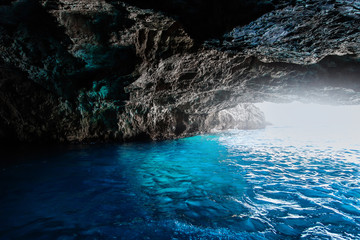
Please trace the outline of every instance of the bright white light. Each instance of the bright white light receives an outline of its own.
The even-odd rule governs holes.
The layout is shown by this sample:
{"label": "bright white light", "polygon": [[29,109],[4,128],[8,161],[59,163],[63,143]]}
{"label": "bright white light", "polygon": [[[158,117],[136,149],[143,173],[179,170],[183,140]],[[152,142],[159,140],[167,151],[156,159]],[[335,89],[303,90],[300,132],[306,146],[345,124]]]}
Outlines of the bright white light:
{"label": "bright white light", "polygon": [[357,129],[359,128],[360,120],[360,105],[352,105],[338,106],[314,104],[307,104],[296,102],[284,104],[280,104],[265,102],[256,105],[264,112],[267,121],[276,126],[324,126],[341,127],[344,125],[353,125]]}
{"label": "bright white light", "polygon": [[325,143],[336,142],[336,145],[344,147],[351,145],[360,145],[360,106],[358,105],[337,106],[314,104],[307,104],[296,102],[285,104],[279,104],[266,102],[264,103],[256,104],[265,114],[266,121],[272,124],[272,127],[279,128],[284,128],[283,132],[287,134],[285,137],[289,137],[303,140],[305,142],[310,142]]}

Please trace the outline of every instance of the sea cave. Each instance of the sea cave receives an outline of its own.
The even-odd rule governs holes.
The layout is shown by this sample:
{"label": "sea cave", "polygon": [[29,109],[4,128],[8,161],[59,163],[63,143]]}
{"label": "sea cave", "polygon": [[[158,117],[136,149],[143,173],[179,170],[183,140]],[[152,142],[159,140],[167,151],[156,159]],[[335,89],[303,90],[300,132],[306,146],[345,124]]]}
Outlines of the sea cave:
{"label": "sea cave", "polygon": [[0,163],[0,239],[171,239],[175,240],[190,239],[360,239],[360,94],[360,1],[356,0],[152,0],[2,0],[0,4],[0,141],[2,152]]}

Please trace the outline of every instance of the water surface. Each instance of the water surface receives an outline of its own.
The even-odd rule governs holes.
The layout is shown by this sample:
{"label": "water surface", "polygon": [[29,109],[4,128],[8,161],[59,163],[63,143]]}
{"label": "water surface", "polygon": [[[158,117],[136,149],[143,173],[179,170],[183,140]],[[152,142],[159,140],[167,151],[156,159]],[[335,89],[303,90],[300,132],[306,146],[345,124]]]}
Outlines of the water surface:
{"label": "water surface", "polygon": [[64,149],[53,154],[44,155],[36,154],[26,157],[26,161],[2,168],[0,172],[0,239],[7,239],[360,239],[360,143],[348,142],[343,138],[317,134],[312,130],[272,126],[262,130],[236,131],[154,143],[135,143],[119,145],[93,145]]}

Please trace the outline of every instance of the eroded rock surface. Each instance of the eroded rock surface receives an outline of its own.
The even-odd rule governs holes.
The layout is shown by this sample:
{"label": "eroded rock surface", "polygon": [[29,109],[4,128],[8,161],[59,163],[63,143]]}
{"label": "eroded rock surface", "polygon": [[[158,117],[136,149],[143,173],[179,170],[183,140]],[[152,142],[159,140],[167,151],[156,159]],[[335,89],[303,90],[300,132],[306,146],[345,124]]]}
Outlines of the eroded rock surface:
{"label": "eroded rock surface", "polygon": [[307,1],[306,3],[297,5],[293,7],[288,7],[268,13],[246,26],[234,28],[230,33],[225,35],[226,40],[222,43],[226,48],[233,49],[242,49],[246,54],[258,56],[263,62],[284,62],[300,64],[311,64],[319,62],[322,58],[332,55],[345,55],[358,54],[360,50],[360,40],[359,36],[360,22],[360,13],[358,1]]}
{"label": "eroded rock surface", "polygon": [[[223,1],[197,1],[165,2],[85,0],[19,0],[2,2],[0,6],[0,101],[0,137],[2,141],[12,140],[29,142],[40,141],[70,142],[109,141],[124,141],[140,139],[160,140],[189,136],[200,133],[231,128],[263,128],[265,123],[262,113],[251,104],[263,101],[288,102],[294,100],[340,104],[360,104],[360,4],[356,1],[341,0],[303,1],[237,1],[233,8]],[[238,26],[221,37],[221,33]],[[246,10],[251,5],[251,11]]]}

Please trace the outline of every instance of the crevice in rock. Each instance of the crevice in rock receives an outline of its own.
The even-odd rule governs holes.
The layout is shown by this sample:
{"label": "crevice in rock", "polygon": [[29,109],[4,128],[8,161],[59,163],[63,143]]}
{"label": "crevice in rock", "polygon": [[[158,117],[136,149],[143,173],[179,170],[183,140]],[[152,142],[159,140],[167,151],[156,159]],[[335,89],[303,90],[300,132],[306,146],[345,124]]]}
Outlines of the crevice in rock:
{"label": "crevice in rock", "polygon": [[3,1],[0,7],[0,54],[1,138],[22,141],[87,142],[96,141],[130,141],[144,139],[160,140],[184,137],[216,130],[263,127],[262,115],[251,104],[264,101],[280,102],[303,101],[336,104],[360,104],[360,30],[358,4],[354,1],[338,0],[304,1],[209,1],[195,0],[148,1],[136,0],[132,1],[42,0],[38,1],[24,0],[20,1]]}

